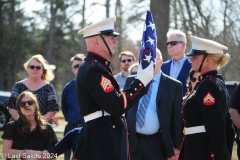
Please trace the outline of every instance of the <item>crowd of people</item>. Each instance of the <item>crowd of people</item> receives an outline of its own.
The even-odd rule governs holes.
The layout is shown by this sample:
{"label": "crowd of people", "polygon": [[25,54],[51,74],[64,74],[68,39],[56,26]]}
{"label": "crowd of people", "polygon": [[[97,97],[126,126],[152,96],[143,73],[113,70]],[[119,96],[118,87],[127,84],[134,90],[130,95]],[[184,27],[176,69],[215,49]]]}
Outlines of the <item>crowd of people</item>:
{"label": "crowd of people", "polygon": [[[227,47],[215,41],[194,36],[190,36],[192,48],[190,52],[186,53],[187,39],[185,33],[179,30],[171,30],[166,34],[167,38],[166,46],[171,59],[164,61],[160,50],[155,47],[157,57],[153,57],[155,64],[153,70],[143,69],[142,64],[137,62],[134,54],[129,51],[120,51],[119,58],[121,72],[114,75],[110,67],[109,57],[114,54],[118,42],[116,37],[120,35],[114,28],[115,16],[81,29],[78,33],[83,35],[87,48],[88,54],[77,54],[70,59],[71,71],[76,77],[65,85],[62,94],[61,105],[63,114],[67,124],[64,131],[64,136],[62,140],[58,141],[50,123],[54,115],[60,110],[57,103],[55,90],[51,82],[54,78],[53,72],[56,67],[50,64],[40,55],[33,56],[23,65],[28,74],[27,78],[15,83],[12,89],[11,96],[4,104],[8,109],[14,120],[5,125],[3,136],[3,152],[7,159],[17,158],[30,159],[56,159],[59,155],[64,153],[65,160],[130,160],[190,160],[230,160],[236,131],[237,135],[236,142],[240,145],[240,109],[238,103],[240,95],[240,84],[236,89],[231,103],[224,79],[218,72],[220,68],[225,66],[230,59],[230,55],[226,53]],[[240,157],[240,146],[237,151]]]}

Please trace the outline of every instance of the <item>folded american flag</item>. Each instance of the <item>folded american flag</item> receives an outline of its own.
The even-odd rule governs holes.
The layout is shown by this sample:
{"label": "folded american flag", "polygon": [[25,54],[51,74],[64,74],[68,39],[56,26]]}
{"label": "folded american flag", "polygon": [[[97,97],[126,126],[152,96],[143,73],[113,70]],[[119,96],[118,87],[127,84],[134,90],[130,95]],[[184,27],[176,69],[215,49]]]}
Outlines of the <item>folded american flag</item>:
{"label": "folded american flag", "polygon": [[153,20],[152,15],[150,11],[147,11],[146,18],[144,25],[143,34],[141,44],[140,55],[139,60],[139,64],[141,64],[143,70],[144,69],[146,68],[150,66],[152,61],[153,63],[153,67],[155,67],[155,63],[156,51],[157,38],[156,34],[155,25]]}

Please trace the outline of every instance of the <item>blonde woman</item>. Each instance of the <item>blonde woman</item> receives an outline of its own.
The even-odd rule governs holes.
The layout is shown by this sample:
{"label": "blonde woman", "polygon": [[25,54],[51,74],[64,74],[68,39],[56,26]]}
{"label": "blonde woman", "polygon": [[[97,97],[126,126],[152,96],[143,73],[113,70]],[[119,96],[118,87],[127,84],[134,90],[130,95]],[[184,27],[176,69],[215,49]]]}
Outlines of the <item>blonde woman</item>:
{"label": "blonde woman", "polygon": [[232,146],[233,142],[229,137],[234,136],[234,132],[230,118],[228,116],[229,114],[228,109],[230,101],[229,100],[229,95],[227,91],[223,77],[218,72],[218,70],[226,65],[230,58],[229,54],[223,52],[229,48],[221,44],[211,40],[191,36],[192,44],[192,50],[186,55],[191,57],[192,66],[192,70],[200,73],[201,74],[198,79],[199,81],[194,88],[194,91],[190,93],[183,105],[183,115],[185,126],[184,132],[185,136],[184,139],[183,160],[230,160],[231,151],[230,146]]}
{"label": "blonde woman", "polygon": [[53,65],[48,64],[48,63],[44,58],[42,55],[33,55],[25,64],[24,62],[24,67],[28,74],[28,78],[22,80],[16,83],[15,84],[12,89],[11,96],[4,104],[5,106],[9,108],[9,112],[16,121],[19,117],[19,115],[16,109],[16,99],[21,92],[28,90],[32,92],[36,95],[37,95],[38,103],[39,101],[40,112],[43,116],[43,118],[47,121],[51,120],[51,119],[59,109],[59,107],[56,101],[56,94],[53,85],[49,83],[54,79],[54,75],[53,72],[56,67]]}
{"label": "blonde woman", "polygon": [[23,91],[17,98],[16,102],[17,110],[19,117],[17,121],[12,121],[7,124],[4,129],[4,132],[2,136],[3,142],[3,155],[8,159],[14,158],[19,159],[24,158],[28,158],[32,160],[36,159],[45,158],[56,158],[57,155],[51,154],[53,155],[41,155],[41,151],[49,147],[54,146],[55,143],[57,143],[57,139],[55,134],[52,128],[49,124],[45,122],[41,115],[40,110],[37,99],[35,95],[29,91]]}

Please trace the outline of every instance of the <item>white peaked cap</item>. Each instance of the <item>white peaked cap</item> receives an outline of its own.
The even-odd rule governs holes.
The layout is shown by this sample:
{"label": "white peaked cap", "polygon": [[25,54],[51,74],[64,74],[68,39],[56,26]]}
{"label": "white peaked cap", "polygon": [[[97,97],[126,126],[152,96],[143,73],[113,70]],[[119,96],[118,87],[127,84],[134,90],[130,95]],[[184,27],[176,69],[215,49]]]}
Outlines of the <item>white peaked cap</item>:
{"label": "white peaked cap", "polygon": [[228,50],[228,47],[225,46],[219,43],[212,40],[208,40],[208,39],[201,38],[194,36],[190,36],[192,43],[192,50],[186,55],[189,56],[193,56],[206,53],[209,54],[224,54],[223,50]]}
{"label": "white peaked cap", "polygon": [[78,31],[78,34],[83,34],[83,36],[84,38],[92,36],[99,35],[101,33],[105,35],[114,36],[119,36],[120,34],[115,31],[114,27],[114,23],[116,19],[116,17],[112,17],[107,19],[106,19],[99,22],[93,24]]}

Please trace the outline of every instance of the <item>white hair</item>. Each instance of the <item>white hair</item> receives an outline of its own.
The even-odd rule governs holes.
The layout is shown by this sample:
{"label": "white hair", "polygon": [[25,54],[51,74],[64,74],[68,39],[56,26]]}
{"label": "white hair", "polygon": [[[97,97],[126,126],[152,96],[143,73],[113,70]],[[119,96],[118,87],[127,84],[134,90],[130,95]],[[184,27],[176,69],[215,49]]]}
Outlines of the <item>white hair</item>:
{"label": "white hair", "polygon": [[180,41],[182,41],[186,43],[187,42],[186,38],[186,34],[183,32],[179,30],[171,30],[167,32],[167,38],[168,38],[172,35],[177,35]]}

